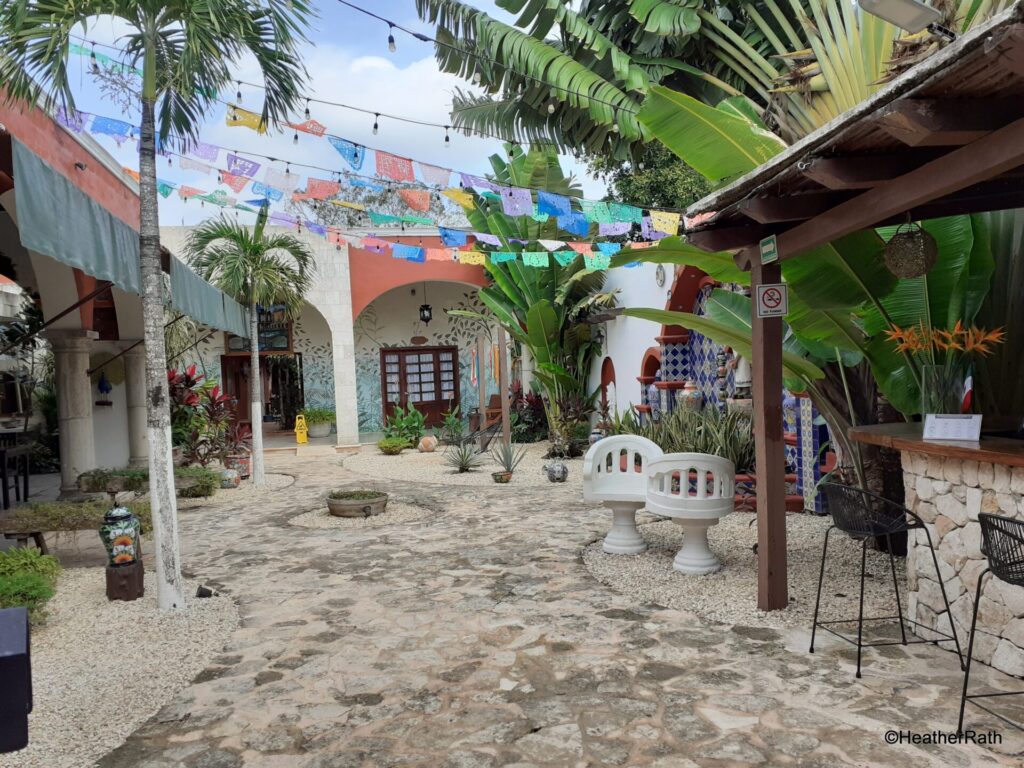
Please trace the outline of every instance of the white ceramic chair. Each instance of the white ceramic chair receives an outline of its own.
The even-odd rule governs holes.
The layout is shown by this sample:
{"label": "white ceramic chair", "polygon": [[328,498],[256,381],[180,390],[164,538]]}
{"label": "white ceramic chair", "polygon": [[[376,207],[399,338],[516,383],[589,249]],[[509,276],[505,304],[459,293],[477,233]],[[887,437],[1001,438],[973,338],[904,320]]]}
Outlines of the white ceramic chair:
{"label": "white ceramic chair", "polygon": [[590,447],[584,459],[583,494],[587,502],[599,502],[611,509],[613,516],[612,526],[603,543],[603,550],[607,553],[629,555],[642,553],[648,547],[636,527],[636,512],[646,504],[647,468],[653,460],[663,455],[662,450],[650,440],[636,435],[619,435],[601,439]]}
{"label": "white ceramic chair", "polygon": [[680,572],[691,574],[708,574],[719,570],[721,563],[708,547],[707,530],[734,509],[735,468],[732,462],[717,456],[692,453],[672,453],[664,455],[648,464],[647,477],[646,507],[651,514],[672,518],[684,531],[683,545],[674,560],[673,567]]}

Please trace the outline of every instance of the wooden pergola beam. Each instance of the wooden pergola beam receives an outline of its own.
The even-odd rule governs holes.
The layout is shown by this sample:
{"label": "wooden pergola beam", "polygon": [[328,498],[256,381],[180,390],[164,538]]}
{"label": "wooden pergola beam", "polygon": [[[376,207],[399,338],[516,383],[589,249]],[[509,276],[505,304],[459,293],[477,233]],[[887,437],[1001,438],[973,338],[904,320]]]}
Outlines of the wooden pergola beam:
{"label": "wooden pergola beam", "polygon": [[884,221],[1000,175],[1024,164],[1024,119],[1019,119],[974,142],[957,149],[898,178],[880,185],[780,234],[777,239],[780,258],[785,259]]}
{"label": "wooden pergola beam", "polygon": [[1024,104],[1019,97],[992,99],[903,99],[887,106],[880,110],[876,123],[889,135],[912,147],[962,146],[973,142],[1011,122],[1024,116]]}
{"label": "wooden pergola beam", "polygon": [[686,236],[688,242],[702,249],[712,252],[737,250],[758,243],[762,239],[772,233],[772,229],[762,225],[752,225],[748,226],[725,227],[688,232]]}
{"label": "wooden pergola beam", "polygon": [[829,157],[816,157],[804,162],[800,167],[803,176],[823,186],[827,189],[836,191],[868,189],[898,177],[938,157],[940,153],[933,149],[915,151],[908,151],[892,154],[880,154],[857,156]]}
{"label": "wooden pergola beam", "polygon": [[742,201],[737,207],[738,211],[759,224],[771,224],[806,220],[822,213],[849,198],[851,194],[840,192],[812,192],[782,197],[769,197],[765,196],[752,198]]}

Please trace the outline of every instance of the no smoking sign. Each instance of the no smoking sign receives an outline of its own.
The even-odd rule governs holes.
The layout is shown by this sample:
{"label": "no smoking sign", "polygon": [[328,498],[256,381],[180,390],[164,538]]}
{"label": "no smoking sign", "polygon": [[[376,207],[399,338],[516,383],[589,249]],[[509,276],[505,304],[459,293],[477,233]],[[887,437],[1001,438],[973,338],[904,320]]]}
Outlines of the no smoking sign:
{"label": "no smoking sign", "polygon": [[758,318],[780,317],[788,314],[788,293],[786,284],[760,284],[756,290],[757,314]]}

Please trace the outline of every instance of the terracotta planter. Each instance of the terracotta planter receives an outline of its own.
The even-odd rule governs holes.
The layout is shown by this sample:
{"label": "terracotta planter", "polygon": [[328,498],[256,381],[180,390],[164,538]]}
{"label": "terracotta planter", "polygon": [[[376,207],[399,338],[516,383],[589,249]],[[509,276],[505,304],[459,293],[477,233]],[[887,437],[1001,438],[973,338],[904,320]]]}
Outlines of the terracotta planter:
{"label": "terracotta planter", "polygon": [[367,499],[335,499],[328,497],[327,504],[329,512],[332,516],[341,517],[366,517],[381,514],[385,511],[388,500],[388,495],[383,493],[379,496]]}
{"label": "terracotta planter", "polygon": [[251,454],[238,454],[240,455],[229,456],[225,457],[223,462],[226,469],[231,469],[237,471],[239,475],[242,479],[248,479],[251,474]]}
{"label": "terracotta planter", "polygon": [[495,483],[504,484],[508,484],[512,478],[513,474],[512,472],[500,471],[498,472],[493,472],[492,477]]}
{"label": "terracotta planter", "polygon": [[308,437],[319,438],[326,437],[330,434],[332,425],[331,423],[317,423],[308,425]]}

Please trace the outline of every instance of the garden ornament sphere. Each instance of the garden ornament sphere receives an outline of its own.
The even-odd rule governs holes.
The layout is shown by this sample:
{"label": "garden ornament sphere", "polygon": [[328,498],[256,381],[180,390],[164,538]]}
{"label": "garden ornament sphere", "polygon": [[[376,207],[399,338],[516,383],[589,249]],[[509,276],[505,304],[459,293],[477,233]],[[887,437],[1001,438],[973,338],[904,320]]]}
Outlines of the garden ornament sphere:
{"label": "garden ornament sphere", "polygon": [[568,467],[563,461],[554,461],[547,464],[543,465],[543,470],[545,471],[550,482],[557,483],[565,482],[568,476]]}
{"label": "garden ornament sphere", "polygon": [[913,278],[925,275],[933,268],[937,260],[938,248],[935,238],[917,223],[907,223],[900,226],[883,250],[883,256],[887,269],[897,278]]}

